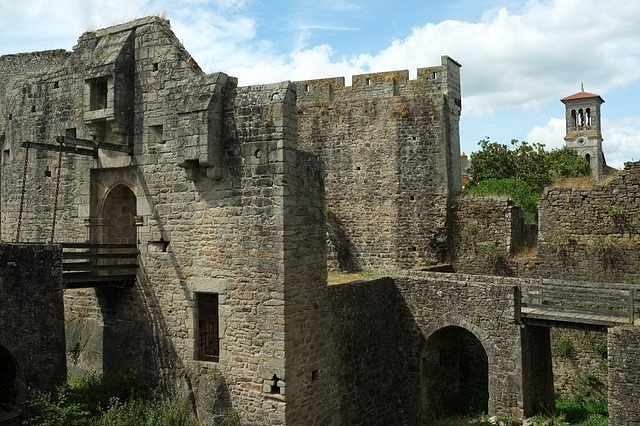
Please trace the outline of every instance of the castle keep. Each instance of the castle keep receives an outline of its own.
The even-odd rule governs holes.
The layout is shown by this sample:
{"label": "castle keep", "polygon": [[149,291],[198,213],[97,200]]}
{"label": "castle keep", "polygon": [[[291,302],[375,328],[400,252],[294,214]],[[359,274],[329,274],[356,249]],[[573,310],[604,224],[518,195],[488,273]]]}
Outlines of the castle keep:
{"label": "castle keep", "polygon": [[[7,295],[0,306],[31,326],[37,316],[32,309],[14,309],[25,300],[24,285],[35,293],[37,306],[48,306],[47,331],[31,335],[38,347],[50,348],[56,368],[46,378],[37,374],[41,360],[29,357],[19,330],[4,326],[15,319],[0,315],[0,355],[16,359],[16,376],[29,377],[42,387],[53,387],[65,377],[59,356],[66,341],[67,371],[78,375],[97,370],[106,375],[133,369],[191,397],[195,414],[206,424],[223,424],[234,410],[243,424],[415,424],[424,410],[436,412],[455,406],[463,383],[486,389],[485,410],[518,416],[536,413],[554,401],[548,323],[524,323],[518,291],[558,267],[557,247],[587,256],[587,246],[599,229],[575,225],[572,214],[589,202],[596,214],[611,203],[620,207],[609,216],[618,239],[627,243],[617,279],[638,269],[631,259],[637,252],[638,164],[632,164],[613,185],[586,195],[558,189],[546,193],[540,215],[550,219],[549,226],[541,225],[541,263],[535,266],[506,264],[510,278],[419,271],[453,258],[462,272],[486,273],[523,245],[525,231],[520,210],[507,199],[461,200],[458,122],[461,110],[460,65],[445,55],[439,65],[420,69],[413,81],[406,70],[354,76],[350,87],[340,78],[245,86],[223,73],[205,74],[178,41],[166,20],[150,17],[83,34],[72,52],[50,51],[0,57],[0,141],[2,145],[0,177],[0,286]],[[640,379],[624,370],[625,354],[615,350],[611,379],[619,419],[629,419],[633,396],[624,390]],[[327,266],[338,269],[413,270],[396,277],[327,287]],[[637,345],[637,334],[629,326],[609,341]],[[560,226],[574,230],[578,242],[553,240]],[[564,278],[579,279],[583,264],[567,264]],[[605,260],[595,270],[598,278],[611,275]],[[20,262],[33,257],[33,268]],[[599,325],[601,331],[618,323]]]}

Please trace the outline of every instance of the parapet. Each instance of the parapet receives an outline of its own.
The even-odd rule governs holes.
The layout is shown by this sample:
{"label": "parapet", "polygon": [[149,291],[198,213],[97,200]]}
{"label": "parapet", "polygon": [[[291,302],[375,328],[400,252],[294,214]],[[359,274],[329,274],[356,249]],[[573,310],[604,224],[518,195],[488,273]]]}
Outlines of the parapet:
{"label": "parapet", "polygon": [[303,103],[339,101],[343,100],[377,98],[383,97],[424,95],[441,93],[446,95],[450,95],[456,99],[460,99],[460,64],[447,56],[442,56],[442,65],[422,68],[417,69],[417,80],[410,80],[408,70],[403,70],[364,74],[352,76],[352,86],[345,86],[345,77],[338,77],[299,81],[295,82],[299,102]]}

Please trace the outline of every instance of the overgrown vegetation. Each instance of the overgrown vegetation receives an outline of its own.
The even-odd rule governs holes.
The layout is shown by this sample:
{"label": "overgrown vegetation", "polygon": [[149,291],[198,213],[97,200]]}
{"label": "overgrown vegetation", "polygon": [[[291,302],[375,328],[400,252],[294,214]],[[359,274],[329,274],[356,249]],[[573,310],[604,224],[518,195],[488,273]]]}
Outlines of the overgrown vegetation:
{"label": "overgrown vegetation", "polygon": [[496,195],[509,196],[524,210],[526,223],[536,223],[538,200],[545,187],[554,183],[557,179],[573,177],[586,177],[591,176],[591,170],[587,161],[579,156],[575,151],[565,147],[548,151],[544,150],[544,145],[536,143],[530,144],[525,141],[512,140],[510,146],[491,141],[488,137],[479,142],[481,150],[471,154],[470,180],[467,184],[465,190],[469,195]]}
{"label": "overgrown vegetation", "polygon": [[97,375],[92,375],[85,378],[70,377],[67,384],[61,387],[54,393],[31,392],[28,396],[26,411],[26,424],[49,426],[59,425],[72,426],[97,425],[149,426],[153,425],[182,426],[195,426],[200,424],[190,416],[186,400],[165,395],[157,388],[144,384],[133,372],[123,376],[108,378]]}

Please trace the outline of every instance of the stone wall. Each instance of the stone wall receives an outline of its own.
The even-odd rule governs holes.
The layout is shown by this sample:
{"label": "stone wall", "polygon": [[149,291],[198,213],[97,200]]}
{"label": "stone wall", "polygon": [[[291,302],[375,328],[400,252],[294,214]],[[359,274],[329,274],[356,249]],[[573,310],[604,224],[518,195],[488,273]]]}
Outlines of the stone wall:
{"label": "stone wall", "polygon": [[631,425],[640,424],[640,412],[637,407],[640,399],[640,389],[638,385],[640,381],[640,370],[638,366],[640,362],[640,333],[636,327],[624,327],[609,328],[608,340],[609,374],[608,372],[609,390],[608,396],[609,402],[609,420],[611,425]]}
{"label": "stone wall", "polygon": [[625,169],[612,181],[603,185],[598,185],[592,190],[582,190],[567,188],[555,188],[546,190],[540,201],[539,214],[539,260],[542,266],[541,275],[555,278],[609,282],[637,282],[640,268],[640,162],[625,163]]}
{"label": "stone wall", "polygon": [[416,80],[409,80],[407,71],[402,71],[354,76],[352,86],[344,86],[344,78],[297,82],[300,147],[315,153],[324,161],[326,172],[327,210],[336,219],[330,224],[336,229],[332,236],[343,236],[334,244],[339,245],[338,268],[346,269],[396,270],[402,268],[423,267],[442,261],[448,255],[447,236],[448,199],[460,191],[460,173],[458,123],[461,108],[459,82],[459,64],[447,57],[442,57],[442,66],[420,69]]}
{"label": "stone wall", "polygon": [[17,363],[24,381],[23,386],[46,391],[52,390],[66,381],[65,337],[62,286],[61,248],[56,245],[15,244],[1,243],[0,248],[0,323],[0,345],[10,353]]}
{"label": "stone wall", "polygon": [[523,248],[526,243],[523,212],[512,200],[505,198],[479,197],[459,197],[454,200],[452,211],[451,243],[455,268],[456,272],[465,273],[507,275],[516,275],[508,259]]}

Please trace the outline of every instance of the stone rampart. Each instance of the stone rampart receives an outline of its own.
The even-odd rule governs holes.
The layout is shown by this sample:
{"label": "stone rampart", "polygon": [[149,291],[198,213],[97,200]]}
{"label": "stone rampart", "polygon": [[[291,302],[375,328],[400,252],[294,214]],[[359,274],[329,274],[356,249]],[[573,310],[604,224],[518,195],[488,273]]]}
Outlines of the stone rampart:
{"label": "stone rampart", "polygon": [[640,162],[625,163],[625,169],[612,181],[603,185],[598,185],[592,190],[583,190],[568,188],[559,188],[547,189],[540,201],[539,214],[539,260],[542,266],[541,275],[556,278],[609,282],[637,282],[640,268],[640,210]]}

